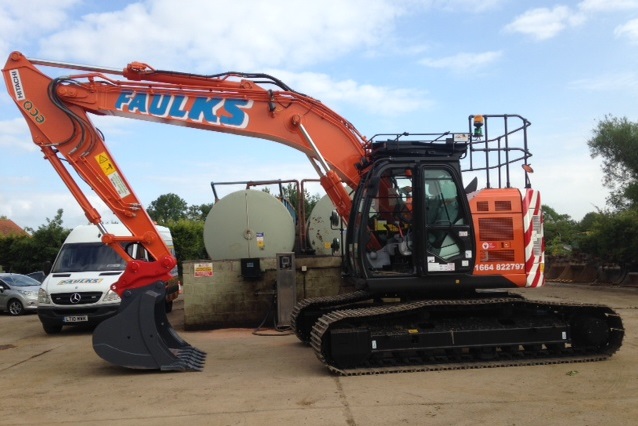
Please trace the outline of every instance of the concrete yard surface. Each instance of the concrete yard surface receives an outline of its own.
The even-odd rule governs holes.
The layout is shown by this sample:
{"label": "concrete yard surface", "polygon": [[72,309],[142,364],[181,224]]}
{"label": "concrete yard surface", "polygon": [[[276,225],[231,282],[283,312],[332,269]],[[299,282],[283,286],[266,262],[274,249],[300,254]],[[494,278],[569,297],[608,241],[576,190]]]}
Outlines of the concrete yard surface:
{"label": "concrete yard surface", "polygon": [[227,329],[192,332],[183,331],[183,302],[178,302],[169,317],[174,327],[187,342],[209,354],[203,372],[164,373],[123,369],[106,363],[95,354],[91,345],[91,331],[65,328],[60,335],[47,336],[35,314],[18,317],[0,316],[0,378],[2,397],[0,404],[0,425],[66,424],[97,425],[395,425],[634,425],[638,417],[638,289],[559,284],[550,284],[545,288],[525,291],[526,298],[606,304],[621,314],[626,332],[623,346],[615,356],[604,362],[343,377],[333,375],[318,361],[310,348],[301,344],[294,335],[258,336],[249,329]]}

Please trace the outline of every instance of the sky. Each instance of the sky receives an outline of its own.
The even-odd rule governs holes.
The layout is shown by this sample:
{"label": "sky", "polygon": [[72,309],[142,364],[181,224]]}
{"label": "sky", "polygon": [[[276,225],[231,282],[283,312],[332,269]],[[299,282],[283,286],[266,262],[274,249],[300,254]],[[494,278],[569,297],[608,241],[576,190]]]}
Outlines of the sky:
{"label": "sky", "polygon": [[[532,185],[541,191],[543,204],[578,221],[589,212],[604,208],[608,190],[602,185],[601,159],[592,159],[587,144],[598,122],[609,115],[637,120],[638,105],[638,0],[529,1],[511,0],[331,0],[311,1],[289,0],[180,1],[166,0],[127,1],[33,0],[26,2],[0,0],[0,62],[16,49],[27,57],[121,69],[134,60],[161,69],[206,74],[232,71],[269,73],[294,89],[322,101],[353,124],[365,136],[380,133],[466,131],[469,114],[520,114],[532,123],[528,134],[533,166]],[[163,194],[176,193],[190,205],[214,202],[210,182],[317,178],[304,154],[271,141],[114,117],[95,117],[94,123],[104,133],[108,147],[145,207]],[[87,222],[83,212],[34,144],[25,121],[4,89],[0,93],[0,213],[23,227],[39,228],[63,209],[63,226],[70,228]],[[88,187],[88,195],[106,222],[116,219]],[[217,187],[221,196],[244,187],[226,185]],[[43,66],[42,71],[51,77],[70,73]]]}

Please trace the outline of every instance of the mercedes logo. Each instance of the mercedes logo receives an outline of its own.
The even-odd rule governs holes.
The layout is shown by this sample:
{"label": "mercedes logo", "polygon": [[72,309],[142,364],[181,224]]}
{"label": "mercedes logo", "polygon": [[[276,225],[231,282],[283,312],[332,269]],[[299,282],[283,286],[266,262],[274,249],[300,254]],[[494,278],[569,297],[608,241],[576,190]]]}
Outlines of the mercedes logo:
{"label": "mercedes logo", "polygon": [[70,302],[74,304],[75,304],[79,303],[81,299],[81,295],[78,293],[73,293],[70,297]]}

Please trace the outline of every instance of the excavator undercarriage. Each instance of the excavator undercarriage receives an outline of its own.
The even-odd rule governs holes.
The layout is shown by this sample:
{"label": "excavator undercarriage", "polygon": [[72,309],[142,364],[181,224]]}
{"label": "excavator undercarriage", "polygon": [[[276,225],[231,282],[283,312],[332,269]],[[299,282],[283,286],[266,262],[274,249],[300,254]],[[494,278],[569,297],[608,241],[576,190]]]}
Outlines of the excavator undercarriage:
{"label": "excavator undercarriage", "polygon": [[620,348],[624,334],[622,320],[611,308],[600,305],[530,301],[514,293],[494,292],[477,293],[476,297],[459,299],[433,299],[410,302],[391,302],[375,301],[370,294],[361,291],[349,295],[309,299],[299,304],[293,313],[293,325],[300,340],[311,345],[318,359],[332,371],[344,375],[352,375],[530,365],[599,361],[609,357]]}

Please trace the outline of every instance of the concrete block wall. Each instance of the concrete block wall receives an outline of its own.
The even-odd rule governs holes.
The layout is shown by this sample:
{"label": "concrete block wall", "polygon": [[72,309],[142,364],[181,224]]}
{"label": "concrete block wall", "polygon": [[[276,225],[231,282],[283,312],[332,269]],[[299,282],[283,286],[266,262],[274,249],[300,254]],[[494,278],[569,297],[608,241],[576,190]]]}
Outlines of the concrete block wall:
{"label": "concrete block wall", "polygon": [[[186,330],[194,330],[239,327],[257,328],[273,306],[273,299],[276,286],[276,258],[260,259],[260,267],[263,272],[262,278],[256,280],[243,278],[241,274],[241,265],[239,260],[210,261],[209,260],[183,262],[183,294],[179,296],[184,299],[184,326]],[[298,300],[308,297],[334,295],[351,290],[341,280],[341,258],[328,256],[295,256],[296,274],[296,290]],[[212,264],[212,276],[199,276],[195,272],[196,264]],[[273,326],[270,318],[264,326]],[[276,309],[272,312],[276,317]]]}

